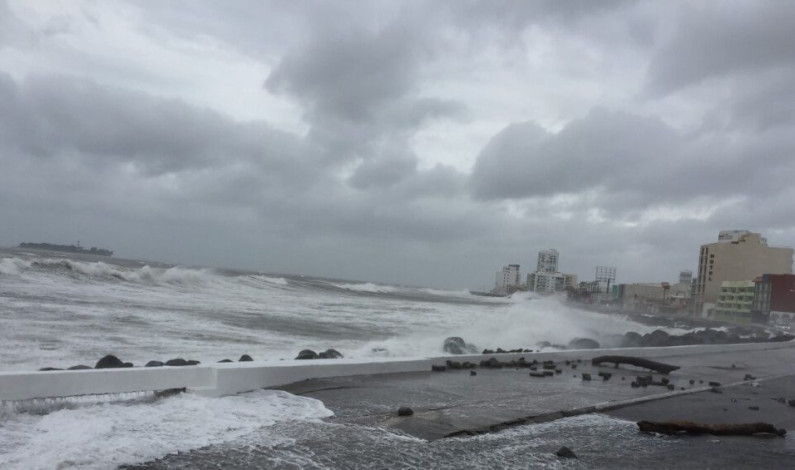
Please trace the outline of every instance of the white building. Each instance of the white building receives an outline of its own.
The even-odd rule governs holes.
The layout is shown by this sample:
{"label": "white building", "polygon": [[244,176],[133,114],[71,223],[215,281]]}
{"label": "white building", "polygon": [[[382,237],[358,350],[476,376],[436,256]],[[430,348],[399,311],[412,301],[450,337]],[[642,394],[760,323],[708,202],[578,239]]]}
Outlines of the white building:
{"label": "white building", "polygon": [[539,252],[536,272],[547,273],[558,273],[558,266],[559,252],[554,249],[548,249]]}
{"label": "white building", "polygon": [[540,293],[551,293],[565,290],[566,284],[566,275],[556,272],[540,272],[539,271],[528,274],[527,279],[527,284],[528,290]]}
{"label": "white building", "polygon": [[559,251],[550,248],[539,252],[536,271],[527,275],[527,288],[531,291],[541,293],[551,293],[563,291],[568,287],[576,288],[577,279],[576,275],[567,275],[558,271]]}
{"label": "white building", "polygon": [[504,266],[502,270],[496,273],[496,278],[495,293],[508,293],[520,287],[521,283],[520,266],[517,264],[513,264]]}
{"label": "white building", "polygon": [[689,285],[692,283],[693,275],[692,271],[688,270],[684,270],[679,273],[679,284],[685,284]]}

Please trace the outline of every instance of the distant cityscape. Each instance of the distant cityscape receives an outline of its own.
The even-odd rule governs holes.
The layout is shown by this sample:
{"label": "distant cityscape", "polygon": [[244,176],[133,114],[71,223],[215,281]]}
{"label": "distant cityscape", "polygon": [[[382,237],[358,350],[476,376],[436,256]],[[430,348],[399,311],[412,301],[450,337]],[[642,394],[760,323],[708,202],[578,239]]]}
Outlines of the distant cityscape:
{"label": "distant cityscape", "polygon": [[495,286],[489,294],[497,296],[509,295],[518,291],[527,291],[545,295],[564,293],[569,301],[629,312],[697,316],[727,322],[745,324],[755,323],[788,326],[795,321],[795,276],[793,272],[793,248],[769,247],[765,237],[747,230],[722,230],[716,242],[701,245],[698,258],[698,270],[695,278],[691,270],[681,270],[678,282],[636,283],[615,284],[616,267],[596,266],[594,280],[578,282],[577,275],[561,273],[558,268],[559,252],[552,248],[539,251],[535,270],[522,279],[519,263],[507,265],[497,272]]}

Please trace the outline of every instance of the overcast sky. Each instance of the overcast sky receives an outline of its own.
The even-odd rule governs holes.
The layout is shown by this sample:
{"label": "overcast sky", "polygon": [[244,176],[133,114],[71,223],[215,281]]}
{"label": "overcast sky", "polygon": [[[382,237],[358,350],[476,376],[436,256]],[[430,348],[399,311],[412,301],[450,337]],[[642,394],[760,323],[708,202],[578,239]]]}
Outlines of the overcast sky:
{"label": "overcast sky", "polygon": [[676,281],[680,269],[696,270],[699,244],[716,241],[720,229],[759,230],[773,245],[794,246],[795,234],[795,2],[779,1],[381,1],[70,1],[0,0],[0,245],[14,246],[23,241],[92,244],[113,249],[118,256],[201,265],[455,288],[492,288],[495,272],[507,263],[521,263],[523,275],[534,266],[538,250],[552,247],[561,251],[561,269],[592,281],[596,265],[616,266],[620,282]]}

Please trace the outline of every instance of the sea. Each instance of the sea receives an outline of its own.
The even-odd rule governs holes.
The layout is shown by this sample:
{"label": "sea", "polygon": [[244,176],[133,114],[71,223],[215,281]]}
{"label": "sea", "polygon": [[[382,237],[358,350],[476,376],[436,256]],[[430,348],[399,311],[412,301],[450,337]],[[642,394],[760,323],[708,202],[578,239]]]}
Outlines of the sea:
{"label": "sea", "polygon": [[[544,348],[585,336],[611,347],[626,331],[650,332],[654,327],[570,306],[558,298],[521,294],[506,298],[476,296],[468,291],[211,268],[174,266],[162,263],[50,252],[0,249],[0,372],[25,372],[47,367],[91,366],[108,353],[141,367],[150,360],[191,359],[207,364],[248,354],[256,361],[292,361],[303,348],[318,351],[334,348],[347,358],[372,359],[444,355],[443,341],[456,335],[480,349]],[[0,469],[228,468],[559,468],[580,463],[562,463],[552,454],[559,442],[609,437],[617,442],[603,468],[615,467],[616,458],[645,452],[660,456],[683,445],[674,439],[639,436],[634,423],[598,415],[577,417],[475,437],[428,442],[390,430],[335,423],[322,401],[274,390],[262,390],[228,397],[210,398],[186,394],[159,400],[146,396],[96,396],[24,405],[5,403],[0,408]]]}

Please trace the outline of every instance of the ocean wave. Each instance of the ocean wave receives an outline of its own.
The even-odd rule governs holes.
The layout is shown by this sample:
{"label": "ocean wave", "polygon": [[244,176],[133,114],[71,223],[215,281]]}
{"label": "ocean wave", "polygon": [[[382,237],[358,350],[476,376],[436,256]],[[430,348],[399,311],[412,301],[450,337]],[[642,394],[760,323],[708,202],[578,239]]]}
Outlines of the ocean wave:
{"label": "ocean wave", "polygon": [[14,276],[19,275],[22,271],[30,268],[32,262],[17,258],[2,258],[0,261],[0,275],[5,275]]}
{"label": "ocean wave", "polygon": [[380,285],[372,283],[349,284],[343,283],[331,283],[332,286],[342,289],[356,292],[375,293],[394,293],[398,291],[398,288],[393,286]]}
{"label": "ocean wave", "polygon": [[334,414],[317,400],[272,390],[260,390],[240,395],[217,398],[208,398],[190,394],[184,394],[146,404],[92,403],[72,408],[64,408],[42,415],[27,413],[4,413],[0,428],[0,468],[48,469],[57,468],[114,469],[121,465],[145,462],[170,454],[237,440],[263,427],[267,427],[283,421],[319,419]]}

